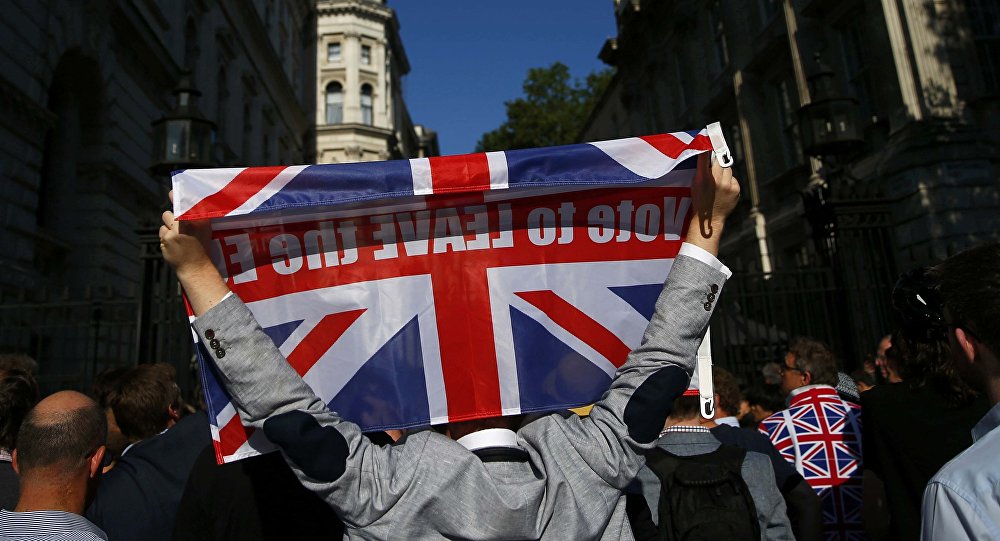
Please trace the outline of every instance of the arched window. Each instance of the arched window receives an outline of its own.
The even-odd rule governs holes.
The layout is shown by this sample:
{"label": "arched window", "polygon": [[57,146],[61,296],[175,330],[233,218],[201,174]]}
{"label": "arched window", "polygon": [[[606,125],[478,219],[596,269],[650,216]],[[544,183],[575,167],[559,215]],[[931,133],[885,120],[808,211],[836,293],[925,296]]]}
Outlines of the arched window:
{"label": "arched window", "polygon": [[220,142],[226,134],[227,114],[226,116],[227,101],[229,96],[228,89],[227,75],[224,67],[220,67],[217,74],[216,101],[217,129],[216,132]]}
{"label": "arched window", "polygon": [[368,84],[364,84],[361,89],[360,106],[361,104],[362,123],[366,125],[373,125],[373,91],[372,86]]}
{"label": "arched window", "polygon": [[343,122],[343,94],[342,85],[337,82],[330,82],[326,88],[326,124],[339,124]]}
{"label": "arched window", "polygon": [[194,77],[197,71],[197,65],[200,54],[200,46],[199,48],[197,29],[193,19],[189,18],[185,26],[184,37],[184,67],[191,72]]}

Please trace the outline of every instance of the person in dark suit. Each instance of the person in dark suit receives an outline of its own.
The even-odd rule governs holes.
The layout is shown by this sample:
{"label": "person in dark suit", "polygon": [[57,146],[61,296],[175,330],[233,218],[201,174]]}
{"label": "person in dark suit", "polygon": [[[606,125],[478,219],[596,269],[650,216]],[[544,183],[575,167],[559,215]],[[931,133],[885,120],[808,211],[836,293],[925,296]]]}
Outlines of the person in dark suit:
{"label": "person in dark suit", "polygon": [[24,418],[38,400],[39,394],[37,382],[31,373],[20,369],[13,368],[0,371],[0,508],[11,510],[16,505],[19,495],[19,479],[13,468],[11,452],[15,449],[18,431]]}
{"label": "person in dark suit", "polygon": [[104,477],[93,502],[87,510],[86,517],[106,531],[110,539],[141,539],[149,541],[168,541],[172,535],[177,509],[190,473],[199,454],[211,441],[207,415],[201,411],[179,420],[179,392],[170,368],[163,365],[139,365],[117,379],[115,388],[109,401],[122,432],[132,443],[125,449],[117,464]]}
{"label": "person in dark suit", "polygon": [[332,509],[319,497],[302,486],[279,452],[254,456],[221,465],[217,464],[214,446],[209,445],[204,448],[196,460],[178,508],[173,536],[174,541],[286,541],[324,539],[339,539],[344,527]]}

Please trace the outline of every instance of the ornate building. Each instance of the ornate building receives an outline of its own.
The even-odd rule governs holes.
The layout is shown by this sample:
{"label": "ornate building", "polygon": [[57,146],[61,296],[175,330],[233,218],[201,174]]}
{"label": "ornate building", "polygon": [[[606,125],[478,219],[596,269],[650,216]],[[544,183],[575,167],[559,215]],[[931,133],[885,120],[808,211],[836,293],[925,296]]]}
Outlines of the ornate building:
{"label": "ornate building", "polygon": [[393,10],[385,5],[384,0],[317,0],[316,67],[318,88],[316,107],[316,162],[323,163],[381,160],[436,155],[436,140],[432,132],[413,124],[402,96],[402,79],[411,69],[399,35],[399,25]]}
{"label": "ornate building", "polygon": [[[0,31],[0,246],[0,350],[24,351],[39,359],[44,385],[84,387],[103,368],[136,361],[165,360],[177,363],[184,377],[190,340],[173,284],[156,251],[155,225],[167,204],[169,167],[265,165],[408,157],[437,152],[435,133],[412,125],[402,99],[400,79],[409,69],[393,12],[380,1],[274,0],[58,0],[51,2],[13,0],[5,2]],[[197,142],[193,130],[174,125],[158,140],[156,127],[179,115],[207,127]],[[176,89],[188,81],[200,97],[180,108]],[[170,130],[191,136],[187,150],[170,149]],[[339,104],[331,89],[340,84]]]}
{"label": "ornate building", "polygon": [[[580,138],[590,140],[696,127],[717,119],[725,126],[745,195],[738,215],[733,216],[723,250],[727,263],[743,272],[732,292],[726,332],[714,334],[742,359],[763,360],[774,353],[769,347],[793,334],[811,334],[832,342],[851,367],[873,348],[878,336],[890,329],[888,293],[899,272],[940,259],[977,242],[1000,237],[1000,198],[997,107],[1000,96],[1000,32],[994,23],[1000,12],[998,0],[946,0],[930,3],[906,0],[691,0],[666,2],[615,0],[618,35],[605,43],[599,57],[617,68],[615,77]],[[834,102],[849,109],[845,116],[831,118],[829,134],[841,139],[838,144],[808,148],[817,106],[831,113]]]}

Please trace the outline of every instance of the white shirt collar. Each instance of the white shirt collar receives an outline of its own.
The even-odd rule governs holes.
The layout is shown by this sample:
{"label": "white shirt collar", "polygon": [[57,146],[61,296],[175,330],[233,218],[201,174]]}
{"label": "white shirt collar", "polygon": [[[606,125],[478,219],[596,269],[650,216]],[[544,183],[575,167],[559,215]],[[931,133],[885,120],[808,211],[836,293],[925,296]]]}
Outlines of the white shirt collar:
{"label": "white shirt collar", "polygon": [[470,451],[474,451],[485,448],[501,447],[520,448],[516,439],[516,433],[511,430],[503,428],[490,428],[471,433],[460,438],[455,441]]}
{"label": "white shirt collar", "polygon": [[723,417],[714,419],[716,424],[722,424],[737,428],[741,427],[740,426],[738,418],[734,416]]}

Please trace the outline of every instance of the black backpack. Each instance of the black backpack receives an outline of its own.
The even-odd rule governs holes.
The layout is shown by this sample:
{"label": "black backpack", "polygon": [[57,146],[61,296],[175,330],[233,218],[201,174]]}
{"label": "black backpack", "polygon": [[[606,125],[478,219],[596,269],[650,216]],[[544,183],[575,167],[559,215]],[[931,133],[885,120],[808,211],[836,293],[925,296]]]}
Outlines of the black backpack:
{"label": "black backpack", "polygon": [[647,465],[660,480],[659,517],[656,539],[674,541],[719,540],[756,541],[760,540],[760,528],[753,499],[741,474],[741,467],[746,454],[745,449],[721,444],[717,450],[707,454],[692,456],[677,456],[657,447],[647,454]]}

